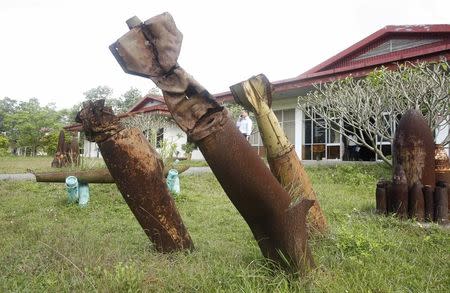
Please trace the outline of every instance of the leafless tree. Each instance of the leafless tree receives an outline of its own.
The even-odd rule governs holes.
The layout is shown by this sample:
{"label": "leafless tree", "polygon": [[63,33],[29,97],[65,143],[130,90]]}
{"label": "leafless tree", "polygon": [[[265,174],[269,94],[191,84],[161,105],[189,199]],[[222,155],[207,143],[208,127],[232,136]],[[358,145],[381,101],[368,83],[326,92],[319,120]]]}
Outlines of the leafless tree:
{"label": "leafless tree", "polygon": [[137,128],[141,130],[144,134],[152,146],[155,148],[157,147],[157,135],[158,129],[165,128],[173,125],[173,121],[168,117],[152,114],[137,114],[124,118],[120,120],[123,125],[128,128]]}
{"label": "leafless tree", "polygon": [[[298,99],[298,107],[314,122],[327,127],[338,132],[349,140],[356,140],[356,143],[374,152],[387,164],[392,165],[391,160],[383,153],[380,141],[393,143],[395,128],[404,111],[413,108],[421,110],[428,124],[434,133],[441,127],[450,121],[450,66],[447,60],[434,63],[408,63],[398,66],[393,70],[383,67],[372,72],[365,78],[358,79],[350,77],[330,83],[315,85],[315,90]],[[450,133],[442,143],[447,145],[450,140]]]}

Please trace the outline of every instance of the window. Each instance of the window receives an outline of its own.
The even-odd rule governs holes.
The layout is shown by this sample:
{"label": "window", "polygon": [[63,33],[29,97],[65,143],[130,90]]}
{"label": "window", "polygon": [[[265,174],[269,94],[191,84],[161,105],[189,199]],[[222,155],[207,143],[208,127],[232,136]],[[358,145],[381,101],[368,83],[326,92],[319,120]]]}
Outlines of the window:
{"label": "window", "polygon": [[286,135],[289,141],[293,144],[295,144],[295,109],[288,109],[284,110],[280,110],[274,111],[275,114],[278,119],[279,122],[281,127]]}
{"label": "window", "polygon": [[331,121],[331,125],[328,125],[325,120],[317,116],[313,116],[316,121],[314,121],[305,116],[303,123],[304,130],[303,133],[302,156],[303,161],[304,160],[339,159],[340,159],[340,153],[341,135],[336,129],[340,129],[340,120]]}

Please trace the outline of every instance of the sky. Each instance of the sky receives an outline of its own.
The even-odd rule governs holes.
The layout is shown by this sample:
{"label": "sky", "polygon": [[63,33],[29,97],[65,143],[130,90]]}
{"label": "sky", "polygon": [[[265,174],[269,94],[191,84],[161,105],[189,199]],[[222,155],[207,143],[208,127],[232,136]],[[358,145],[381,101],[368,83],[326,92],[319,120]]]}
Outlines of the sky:
{"label": "sky", "polygon": [[297,1],[279,0],[275,1],[231,0],[224,1],[138,0],[115,1],[91,0],[0,0],[0,98],[7,97],[23,101],[36,97],[42,105],[54,103],[57,109],[68,108],[84,99],[83,92],[98,86],[110,86],[114,91],[114,96],[118,97],[132,87],[136,87],[144,94],[155,86],[151,80],[124,73],[107,47],[127,32],[126,20],[135,15],[143,21],[162,12],[170,12],[183,36],[183,43],[178,63],[212,93],[228,91],[230,86],[262,72],[272,81],[295,77],[336,54],[387,25],[436,24],[450,24],[450,0],[383,0]]}

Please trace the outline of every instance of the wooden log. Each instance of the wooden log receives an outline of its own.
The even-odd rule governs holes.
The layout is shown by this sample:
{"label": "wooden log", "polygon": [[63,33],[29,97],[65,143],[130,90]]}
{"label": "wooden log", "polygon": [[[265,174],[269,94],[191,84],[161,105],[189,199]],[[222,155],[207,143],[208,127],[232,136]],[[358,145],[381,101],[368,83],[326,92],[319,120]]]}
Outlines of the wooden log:
{"label": "wooden log", "polygon": [[428,221],[433,221],[434,217],[434,187],[433,187],[429,185],[424,185],[422,190],[423,190],[424,199],[425,213],[425,220]]}
{"label": "wooden log", "polygon": [[193,249],[193,243],[176,208],[175,203],[167,188],[163,172],[163,164],[158,154],[151,146],[143,135],[141,131],[135,128],[124,130],[110,108],[104,106],[104,100],[93,102],[85,102],[82,109],[77,116],[77,122],[82,122],[84,130],[88,139],[97,143],[110,173],[123,197],[143,229],[154,244],[158,252],[170,252],[178,250]]}
{"label": "wooden log", "polygon": [[436,187],[435,190],[434,194],[435,216],[434,220],[440,224],[444,224],[448,223],[448,201],[447,188],[446,184],[441,181],[440,181]]}
{"label": "wooden log", "polygon": [[423,188],[422,184],[416,182],[410,190],[409,193],[409,202],[408,206],[409,210],[409,216],[410,218],[414,218],[418,221],[424,221],[425,217],[425,212],[424,195],[422,190]]}
{"label": "wooden log", "polygon": [[387,214],[387,206],[386,187],[386,183],[385,181],[381,181],[377,184],[376,193],[376,212],[380,214]]}
{"label": "wooden log", "polygon": [[[101,169],[97,169],[81,171],[74,171],[52,172],[46,172],[34,173],[37,182],[64,183],[66,178],[69,176],[75,176],[79,180],[87,183],[98,184],[108,184],[115,183],[114,179],[107,168],[103,168]],[[175,169],[180,174],[189,169],[190,165],[177,165],[170,168],[164,167],[163,175],[166,179],[169,169]]]}

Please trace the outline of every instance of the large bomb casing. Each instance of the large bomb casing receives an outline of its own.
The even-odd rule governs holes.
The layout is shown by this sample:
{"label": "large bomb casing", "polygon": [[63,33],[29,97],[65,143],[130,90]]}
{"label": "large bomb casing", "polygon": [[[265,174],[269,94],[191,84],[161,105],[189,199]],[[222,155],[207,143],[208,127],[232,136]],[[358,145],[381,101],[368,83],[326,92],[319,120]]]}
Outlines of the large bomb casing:
{"label": "large bomb casing", "polygon": [[136,128],[124,129],[118,122],[117,118],[109,107],[104,107],[104,99],[94,102],[90,101],[83,103],[83,109],[77,114],[77,121],[83,123],[83,129],[88,140],[96,142],[99,146],[102,155],[110,173],[123,197],[144,231],[154,244],[157,251],[162,252],[169,252],[187,249],[193,249],[193,243],[187,231],[175,206],[175,202],[169,192],[163,174],[163,164],[157,152],[153,149],[140,130]]}
{"label": "large bomb casing", "polygon": [[434,187],[436,182],[435,177],[435,168],[434,151],[435,147],[432,133],[421,113],[417,110],[408,110],[401,118],[395,135],[393,152],[394,170],[396,165],[400,164],[405,172],[408,188],[410,188],[416,183],[420,183]]}
{"label": "large bomb casing", "polygon": [[283,131],[275,114],[271,108],[272,96],[272,85],[264,74],[260,74],[247,80],[229,87],[236,102],[240,104],[247,110],[254,113],[264,145],[267,150],[267,159],[272,173],[293,198],[305,198],[315,200],[309,214],[308,221],[312,230],[323,233],[327,230],[327,222],[311,183],[310,179],[303,166],[294,148]]}
{"label": "large bomb casing", "polygon": [[229,198],[249,225],[257,241],[264,256],[284,266],[287,259],[290,267],[303,272],[303,268],[314,266],[310,251],[307,245],[306,215],[313,201],[305,199],[296,204],[291,205],[290,196],[277,181],[229,118],[226,110],[217,103],[211,94],[180,66],[177,62],[181,46],[182,36],[170,14],[164,13],[142,23],[136,18],[128,22],[130,31],[109,47],[125,72],[150,78],[162,91],[167,106],[177,124],[200,149],[209,165]]}

